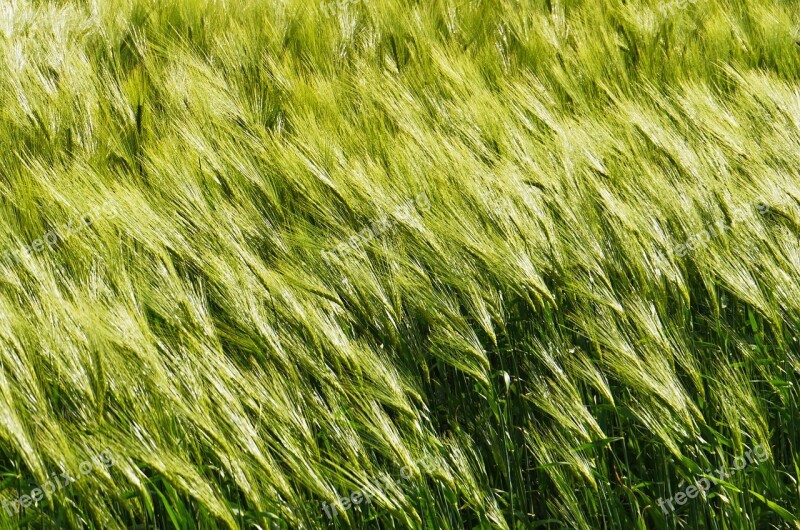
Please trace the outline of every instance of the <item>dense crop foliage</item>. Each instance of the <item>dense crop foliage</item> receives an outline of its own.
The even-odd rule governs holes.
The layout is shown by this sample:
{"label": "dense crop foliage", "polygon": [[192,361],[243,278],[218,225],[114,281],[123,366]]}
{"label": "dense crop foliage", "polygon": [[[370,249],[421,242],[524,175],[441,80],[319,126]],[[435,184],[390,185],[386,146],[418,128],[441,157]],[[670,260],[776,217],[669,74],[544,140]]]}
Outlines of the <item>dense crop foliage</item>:
{"label": "dense crop foliage", "polygon": [[[0,0],[0,503],[0,524],[6,528],[120,528],[731,529],[800,528],[798,376],[800,369],[800,7],[797,1],[455,0],[353,0],[320,4],[298,0]],[[765,453],[736,470],[733,463],[758,447]],[[686,488],[712,475],[716,480],[693,497]],[[52,486],[62,472],[74,479]]]}

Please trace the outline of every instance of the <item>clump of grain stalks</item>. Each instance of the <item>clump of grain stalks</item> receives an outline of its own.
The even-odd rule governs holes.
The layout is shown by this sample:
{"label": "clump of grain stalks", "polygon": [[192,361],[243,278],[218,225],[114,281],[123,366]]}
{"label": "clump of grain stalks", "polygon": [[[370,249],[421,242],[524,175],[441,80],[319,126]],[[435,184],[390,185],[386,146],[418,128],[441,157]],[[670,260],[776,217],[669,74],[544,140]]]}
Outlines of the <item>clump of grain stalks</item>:
{"label": "clump of grain stalks", "polygon": [[[800,13],[792,3],[708,0],[661,5],[654,1],[368,0],[342,2],[223,0],[0,0],[0,525],[5,528],[134,528],[727,529],[800,528],[798,376],[800,372],[800,95]],[[692,496],[688,487],[758,446],[767,456]],[[107,449],[114,466],[82,466]]]}

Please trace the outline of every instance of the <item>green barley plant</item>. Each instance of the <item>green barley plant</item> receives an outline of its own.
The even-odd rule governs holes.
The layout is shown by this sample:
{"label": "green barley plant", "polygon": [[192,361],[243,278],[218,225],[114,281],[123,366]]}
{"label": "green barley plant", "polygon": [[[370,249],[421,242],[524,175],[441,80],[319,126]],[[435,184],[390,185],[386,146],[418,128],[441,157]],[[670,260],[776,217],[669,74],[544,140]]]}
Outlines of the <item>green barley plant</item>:
{"label": "green barley plant", "polygon": [[[698,0],[674,10],[655,0],[366,0],[335,5],[298,0],[0,0],[0,257],[0,318],[0,503],[13,501],[107,449],[115,461],[15,509],[0,509],[0,528],[318,529],[800,529],[800,4],[795,0]],[[657,505],[757,446],[767,455],[666,512]],[[342,505],[348,494],[365,491],[371,501]],[[67,237],[49,237],[73,221],[82,224]],[[94,215],[110,204],[114,215]]]}

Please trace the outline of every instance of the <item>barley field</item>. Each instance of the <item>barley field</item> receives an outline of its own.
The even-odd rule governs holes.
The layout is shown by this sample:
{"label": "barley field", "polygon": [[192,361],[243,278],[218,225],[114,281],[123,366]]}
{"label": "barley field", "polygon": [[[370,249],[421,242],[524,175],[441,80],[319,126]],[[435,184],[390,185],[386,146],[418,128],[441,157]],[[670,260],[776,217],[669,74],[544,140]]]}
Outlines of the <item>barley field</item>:
{"label": "barley field", "polygon": [[800,528],[800,1],[767,0],[0,0],[0,529],[339,529],[512,530],[679,529],[748,530]]}

